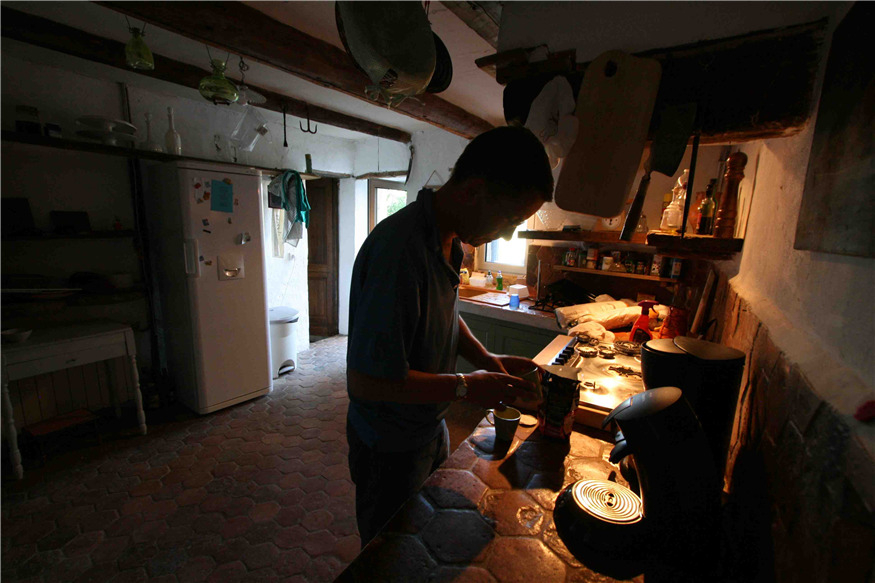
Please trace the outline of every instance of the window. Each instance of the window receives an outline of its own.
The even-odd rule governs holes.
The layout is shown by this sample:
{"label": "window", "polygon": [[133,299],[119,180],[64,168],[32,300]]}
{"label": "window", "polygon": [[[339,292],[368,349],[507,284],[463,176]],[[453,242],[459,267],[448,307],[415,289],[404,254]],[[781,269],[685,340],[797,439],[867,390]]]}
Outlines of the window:
{"label": "window", "polygon": [[368,203],[369,233],[376,224],[392,214],[405,207],[407,203],[407,192],[404,183],[377,179],[368,179]]}
{"label": "window", "polygon": [[483,271],[488,270],[521,274],[525,272],[525,268],[528,240],[519,237],[517,232],[528,229],[528,221],[523,221],[515,230],[511,240],[497,239],[478,248],[476,255],[476,268]]}

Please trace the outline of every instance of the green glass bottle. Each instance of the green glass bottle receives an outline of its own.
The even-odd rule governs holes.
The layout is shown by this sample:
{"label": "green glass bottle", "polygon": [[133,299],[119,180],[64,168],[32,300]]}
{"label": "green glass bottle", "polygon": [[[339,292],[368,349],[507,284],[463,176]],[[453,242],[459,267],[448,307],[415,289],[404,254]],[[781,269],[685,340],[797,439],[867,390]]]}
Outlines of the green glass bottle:
{"label": "green glass bottle", "polygon": [[154,59],[150,50],[144,40],[142,31],[137,28],[130,28],[132,37],[125,46],[126,63],[130,68],[138,70],[154,70]]}
{"label": "green glass bottle", "polygon": [[237,87],[229,80],[225,77],[224,72],[226,67],[226,63],[219,59],[211,59],[212,70],[212,74],[202,79],[199,84],[199,91],[202,96],[208,100],[216,104],[228,105],[237,101],[239,95]]}
{"label": "green glass bottle", "polygon": [[696,233],[700,235],[711,235],[713,231],[716,208],[716,204],[713,197],[713,193],[716,183],[716,179],[711,179],[706,188],[705,197],[699,205],[699,215]]}

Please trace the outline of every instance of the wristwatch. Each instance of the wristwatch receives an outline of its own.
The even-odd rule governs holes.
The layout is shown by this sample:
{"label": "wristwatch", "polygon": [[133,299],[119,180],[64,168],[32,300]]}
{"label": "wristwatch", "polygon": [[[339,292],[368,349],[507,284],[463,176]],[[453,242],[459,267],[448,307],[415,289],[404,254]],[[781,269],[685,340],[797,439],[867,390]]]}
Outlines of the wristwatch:
{"label": "wristwatch", "polygon": [[468,390],[468,386],[467,381],[464,375],[456,372],[457,381],[456,386],[456,391],[455,391],[457,399],[463,399],[466,397]]}

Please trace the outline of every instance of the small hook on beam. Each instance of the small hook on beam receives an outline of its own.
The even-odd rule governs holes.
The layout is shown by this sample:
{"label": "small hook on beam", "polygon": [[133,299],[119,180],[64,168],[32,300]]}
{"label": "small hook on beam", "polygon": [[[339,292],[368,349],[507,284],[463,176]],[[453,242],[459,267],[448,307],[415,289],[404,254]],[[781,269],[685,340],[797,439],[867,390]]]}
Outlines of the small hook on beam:
{"label": "small hook on beam", "polygon": [[304,128],[302,122],[299,122],[299,126],[302,132],[316,134],[318,128],[314,125],[311,130],[311,125],[309,113],[309,105],[305,104],[306,109],[307,121],[307,129]]}

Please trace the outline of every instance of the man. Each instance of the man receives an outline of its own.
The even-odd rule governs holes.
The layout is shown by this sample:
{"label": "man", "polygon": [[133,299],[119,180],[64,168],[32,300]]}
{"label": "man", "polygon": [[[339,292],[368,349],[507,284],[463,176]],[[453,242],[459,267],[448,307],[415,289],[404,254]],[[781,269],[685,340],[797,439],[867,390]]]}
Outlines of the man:
{"label": "man", "polygon": [[[435,193],[423,188],[415,202],[379,223],[364,243],[356,258],[351,282],[347,376],[350,401],[347,423],[350,472],[356,487],[357,520],[363,546],[374,537],[397,509],[448,456],[448,432],[443,419],[452,401],[463,398],[489,409],[534,389],[532,384],[515,376],[535,366],[528,358],[493,355],[475,338],[458,314],[459,272],[463,255],[460,241],[477,247],[500,237],[510,238],[516,227],[552,197],[553,179],[545,149],[530,131],[521,127],[501,127],[489,131],[472,140],[459,158],[449,181]],[[481,370],[466,375],[455,375],[456,355],[462,356]]]}

